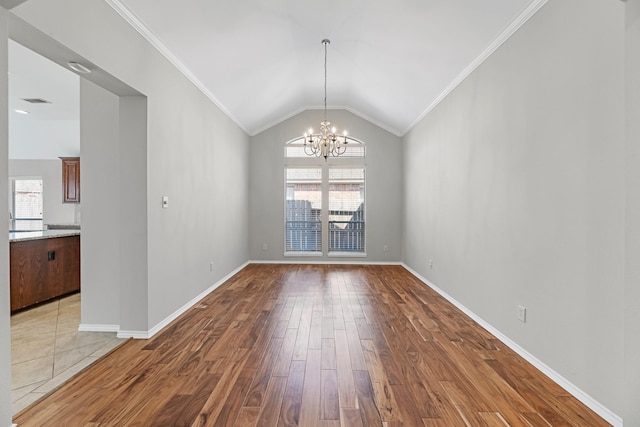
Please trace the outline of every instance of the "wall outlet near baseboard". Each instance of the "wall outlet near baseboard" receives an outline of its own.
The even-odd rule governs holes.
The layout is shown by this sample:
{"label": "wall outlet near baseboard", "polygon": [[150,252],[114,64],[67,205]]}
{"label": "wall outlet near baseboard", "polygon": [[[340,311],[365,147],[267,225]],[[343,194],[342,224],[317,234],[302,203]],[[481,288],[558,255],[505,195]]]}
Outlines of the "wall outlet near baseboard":
{"label": "wall outlet near baseboard", "polygon": [[429,260],[429,268],[432,269],[433,269],[433,260]]}
{"label": "wall outlet near baseboard", "polygon": [[383,247],[383,251],[385,252],[389,252],[389,247],[388,245],[384,245]]}
{"label": "wall outlet near baseboard", "polygon": [[211,261],[209,266],[210,268],[210,272],[213,272],[214,268],[214,263],[212,262]]}
{"label": "wall outlet near baseboard", "polygon": [[521,322],[526,323],[526,307],[522,306],[523,305],[518,305],[517,308],[518,309],[517,313],[517,317]]}
{"label": "wall outlet near baseboard", "polygon": [[268,249],[268,245],[265,243],[263,243],[262,246],[262,251],[267,251]]}

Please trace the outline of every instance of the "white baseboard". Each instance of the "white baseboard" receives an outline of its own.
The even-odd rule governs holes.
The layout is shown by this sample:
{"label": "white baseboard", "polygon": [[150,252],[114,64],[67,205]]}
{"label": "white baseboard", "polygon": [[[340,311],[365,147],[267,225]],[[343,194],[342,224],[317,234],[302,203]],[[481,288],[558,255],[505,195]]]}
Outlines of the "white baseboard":
{"label": "white baseboard", "polygon": [[323,259],[319,259],[312,257],[308,259],[300,260],[301,259],[293,260],[251,260],[247,263],[252,264],[280,264],[309,265],[324,265],[322,264],[331,265],[402,265],[402,263],[397,261],[387,261],[389,262],[381,261],[376,262],[359,260],[356,258],[350,258],[345,260]]}
{"label": "white baseboard", "polygon": [[530,363],[553,381],[563,388],[577,399],[615,427],[623,427],[623,419],[604,406],[533,355],[521,347],[515,342],[478,316],[451,296],[436,286],[407,265],[403,263],[401,265],[417,278],[423,282],[467,315],[511,349]]}
{"label": "white baseboard", "polygon": [[117,332],[121,331],[119,325],[113,325],[91,324],[80,324],[78,328],[78,332]]}
{"label": "white baseboard", "polygon": [[151,338],[149,331],[135,331],[119,330],[117,334],[117,338],[128,339],[128,338],[139,339],[147,339]]}
{"label": "white baseboard", "polygon": [[251,262],[246,262],[219,280],[200,294],[185,304],[173,313],[161,321],[148,331],[118,331],[117,337],[120,338],[148,339],[152,337],[161,330],[178,317],[196,304],[205,297],[248,265]]}

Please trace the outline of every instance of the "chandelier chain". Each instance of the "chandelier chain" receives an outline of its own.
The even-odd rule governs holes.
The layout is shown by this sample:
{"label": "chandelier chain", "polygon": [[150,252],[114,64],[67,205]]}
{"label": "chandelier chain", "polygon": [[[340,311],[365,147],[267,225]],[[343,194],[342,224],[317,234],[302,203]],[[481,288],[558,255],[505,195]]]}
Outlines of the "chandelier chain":
{"label": "chandelier chain", "polygon": [[338,137],[335,127],[330,127],[330,123],[327,119],[327,62],[329,39],[323,39],[322,42],[324,49],[324,120],[320,123],[320,133],[314,133],[312,129],[309,129],[309,132],[304,134],[304,152],[310,156],[323,157],[326,161],[329,156],[337,157],[345,153],[350,139],[345,131],[343,135]]}
{"label": "chandelier chain", "polygon": [[330,42],[326,38],[324,41],[323,39],[324,49],[324,119],[326,122],[327,116],[327,46]]}

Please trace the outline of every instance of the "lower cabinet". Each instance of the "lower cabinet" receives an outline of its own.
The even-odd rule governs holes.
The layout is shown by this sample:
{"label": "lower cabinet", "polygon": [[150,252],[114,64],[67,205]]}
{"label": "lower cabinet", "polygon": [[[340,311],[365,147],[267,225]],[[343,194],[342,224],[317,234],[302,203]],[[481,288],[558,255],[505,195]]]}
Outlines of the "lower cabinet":
{"label": "lower cabinet", "polygon": [[11,311],[15,311],[53,298],[80,290],[80,236],[70,236],[11,242],[10,247],[10,295]]}

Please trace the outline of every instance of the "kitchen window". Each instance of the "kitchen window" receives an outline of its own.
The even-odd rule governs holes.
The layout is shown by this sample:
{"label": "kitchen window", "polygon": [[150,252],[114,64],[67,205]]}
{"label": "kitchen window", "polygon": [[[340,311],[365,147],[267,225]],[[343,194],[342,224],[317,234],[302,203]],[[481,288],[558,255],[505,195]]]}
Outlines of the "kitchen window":
{"label": "kitchen window", "polygon": [[43,223],[43,180],[31,178],[26,179],[20,178],[11,179],[12,189],[10,224],[10,230],[41,230],[44,228]]}

